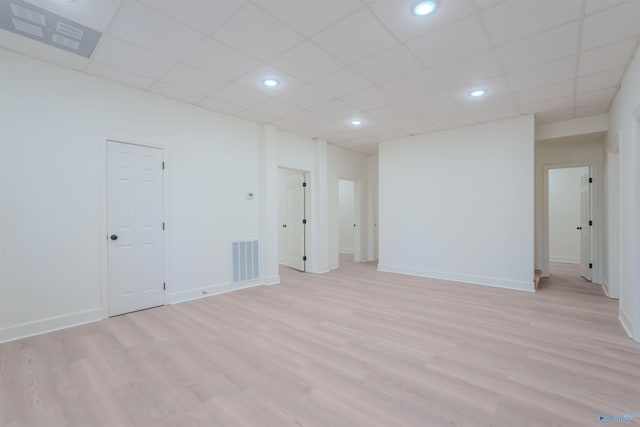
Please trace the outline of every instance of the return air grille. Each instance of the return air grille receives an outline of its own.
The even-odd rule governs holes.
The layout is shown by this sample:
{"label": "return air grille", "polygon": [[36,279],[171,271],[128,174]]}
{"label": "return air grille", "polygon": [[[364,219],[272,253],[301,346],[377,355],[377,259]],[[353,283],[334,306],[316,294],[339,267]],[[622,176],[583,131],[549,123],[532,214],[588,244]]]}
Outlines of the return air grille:
{"label": "return air grille", "polygon": [[94,50],[101,36],[100,32],[93,30],[54,13],[21,0],[0,0],[0,28],[4,29],[17,34],[84,57],[90,57]]}
{"label": "return air grille", "polygon": [[244,240],[242,241],[231,241],[231,248],[232,272],[232,284],[241,283],[257,279],[259,278],[259,240]]}

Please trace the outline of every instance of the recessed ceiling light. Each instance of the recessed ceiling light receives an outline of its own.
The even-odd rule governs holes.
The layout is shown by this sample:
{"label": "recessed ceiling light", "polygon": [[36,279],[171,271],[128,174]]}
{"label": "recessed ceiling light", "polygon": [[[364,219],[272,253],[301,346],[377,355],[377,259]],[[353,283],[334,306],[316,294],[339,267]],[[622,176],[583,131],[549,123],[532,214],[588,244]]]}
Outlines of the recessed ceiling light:
{"label": "recessed ceiling light", "polygon": [[354,126],[359,126],[363,124],[361,123],[363,123],[361,119],[352,119],[350,123]]}
{"label": "recessed ceiling light", "polygon": [[278,80],[269,78],[270,79],[266,79],[262,80],[262,82],[265,86],[270,87],[275,87],[279,85],[280,83]]}
{"label": "recessed ceiling light", "polygon": [[415,15],[420,16],[424,16],[434,12],[437,7],[437,1],[419,1],[413,5],[412,10]]}
{"label": "recessed ceiling light", "polygon": [[485,95],[488,91],[485,89],[473,89],[467,94],[472,97],[479,97]]}

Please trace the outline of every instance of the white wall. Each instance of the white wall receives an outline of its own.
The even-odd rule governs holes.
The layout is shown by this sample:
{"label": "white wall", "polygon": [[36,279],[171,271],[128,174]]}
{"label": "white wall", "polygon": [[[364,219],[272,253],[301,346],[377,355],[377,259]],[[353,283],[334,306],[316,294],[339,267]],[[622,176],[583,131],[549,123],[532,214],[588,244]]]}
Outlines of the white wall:
{"label": "white wall", "polygon": [[338,225],[339,243],[339,253],[350,254],[354,254],[355,242],[355,230],[354,226],[355,220],[355,183],[352,181],[339,179]]}
{"label": "white wall", "polygon": [[533,291],[534,255],[534,125],[533,115],[519,118],[381,143],[379,153],[379,199],[380,270]]}
{"label": "white wall", "polygon": [[593,264],[592,279],[594,283],[602,284],[609,296],[613,298],[617,296],[617,286],[607,285],[603,278],[603,272],[605,261],[603,250],[606,225],[604,221],[603,194],[605,185],[603,177],[603,167],[604,147],[601,134],[597,133],[578,137],[552,139],[544,141],[537,141],[535,148],[535,175],[536,185],[535,196],[536,242],[536,268],[542,270],[544,278],[550,276],[547,261],[549,257],[548,224],[548,206],[545,197],[545,175],[547,170],[558,167],[581,166],[591,165],[591,172],[594,180],[592,186],[592,213],[594,223],[592,233],[592,260]]}
{"label": "white wall", "polygon": [[369,188],[368,207],[368,221],[369,225],[368,244],[368,261],[373,261],[378,259],[378,176],[378,155],[372,155],[368,157],[368,184]]}
{"label": "white wall", "polygon": [[589,169],[583,166],[578,168],[562,168],[549,170],[549,244],[550,262],[581,263],[581,233],[577,228],[581,222],[581,178]]}
{"label": "white wall", "polygon": [[75,323],[99,319],[105,314],[106,262],[106,140],[113,139],[128,142],[159,144],[165,147],[169,199],[165,215],[169,237],[167,287],[170,302],[202,295],[202,290],[225,286],[229,280],[229,240],[257,238],[259,233],[258,201],[245,200],[245,193],[258,191],[258,155],[261,138],[260,126],[68,70],[0,49],[2,97],[0,101],[1,131],[1,215],[0,340]]}
{"label": "white wall", "polygon": [[612,104],[609,114],[609,130],[607,140],[607,174],[613,185],[617,182],[618,188],[608,200],[607,207],[607,216],[611,220],[609,241],[607,246],[609,257],[609,282],[616,280],[619,287],[620,309],[620,320],[627,331],[636,341],[640,342],[640,263],[638,259],[640,254],[640,173],[639,124],[640,116],[640,51],[636,51],[635,55],[628,67],[620,88]]}

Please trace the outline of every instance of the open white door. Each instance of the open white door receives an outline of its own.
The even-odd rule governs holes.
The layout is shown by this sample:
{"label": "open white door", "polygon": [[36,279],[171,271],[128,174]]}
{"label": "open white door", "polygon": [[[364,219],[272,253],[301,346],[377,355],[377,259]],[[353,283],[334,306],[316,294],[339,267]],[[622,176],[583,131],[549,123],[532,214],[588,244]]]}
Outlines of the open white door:
{"label": "open white door", "polygon": [[284,262],[285,265],[298,270],[305,271],[305,263],[304,259],[305,255],[305,196],[306,186],[304,172],[290,174],[286,176],[285,184],[286,192],[286,217],[283,225],[284,231],[284,238],[286,243],[282,246],[285,251]]}
{"label": "open white door", "polygon": [[107,146],[108,164],[107,170],[108,200],[108,263],[109,315],[111,316],[152,307],[164,304],[163,206],[163,151],[159,149],[109,141]]}
{"label": "open white door", "polygon": [[591,215],[591,192],[590,173],[588,170],[581,178],[581,222],[578,228],[581,232],[581,253],[580,272],[581,276],[590,281],[592,280],[591,257],[591,240],[592,236]]}

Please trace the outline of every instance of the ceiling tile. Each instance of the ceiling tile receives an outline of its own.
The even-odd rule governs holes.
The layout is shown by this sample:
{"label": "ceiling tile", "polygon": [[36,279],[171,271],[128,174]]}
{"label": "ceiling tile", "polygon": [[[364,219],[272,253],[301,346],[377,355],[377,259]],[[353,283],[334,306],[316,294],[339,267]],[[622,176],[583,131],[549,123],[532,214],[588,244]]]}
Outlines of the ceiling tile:
{"label": "ceiling tile", "polygon": [[88,58],[74,54],[62,49],[58,49],[40,42],[0,28],[0,46],[21,54],[38,58],[44,61],[52,63],[75,70],[83,70],[89,62]]}
{"label": "ceiling tile", "polygon": [[537,103],[531,104],[523,104],[519,106],[520,112],[523,114],[528,114],[539,113],[549,111],[556,111],[574,108],[575,99],[572,95],[568,97],[558,98]]}
{"label": "ceiling tile", "polygon": [[205,34],[210,34],[229,19],[236,11],[247,2],[243,0],[217,0],[213,1],[199,0],[141,0],[147,5],[169,17]]}
{"label": "ceiling tile", "polygon": [[477,16],[472,16],[413,40],[407,43],[410,50],[421,60],[423,64],[429,68],[444,64],[467,56],[480,51],[487,49],[489,45]]}
{"label": "ceiling tile", "polygon": [[464,108],[469,114],[473,118],[481,122],[487,122],[520,116],[520,113],[511,96],[506,96],[504,97],[491,99],[483,103],[466,105]]}
{"label": "ceiling tile", "polygon": [[[257,68],[237,79],[236,83],[265,94],[267,96],[272,97],[279,96],[300,86],[302,83],[293,77],[274,67],[266,65]],[[266,87],[262,82],[266,79],[275,79],[279,81],[279,85],[275,87]]]}
{"label": "ceiling tile", "polygon": [[598,12],[602,10],[616,5],[625,2],[629,0],[587,0],[586,5],[585,14],[588,15]]}
{"label": "ceiling tile", "polygon": [[310,42],[305,42],[287,51],[270,62],[279,68],[300,80],[308,82],[328,74],[343,67],[343,63]]}
{"label": "ceiling tile", "polygon": [[164,82],[183,89],[196,93],[200,93],[204,96],[209,94],[214,90],[223,86],[229,83],[228,81],[223,79],[206,73],[189,66],[181,64],[178,64],[160,79]]}
{"label": "ceiling tile", "polygon": [[269,116],[262,113],[251,110],[246,110],[236,115],[237,117],[256,123],[262,124],[271,122],[273,118]]}
{"label": "ceiling tile", "polygon": [[214,33],[214,38],[251,56],[263,60],[268,60],[301,42],[302,38],[295,32],[279,22],[260,8],[253,4],[249,4],[243,8]]}
{"label": "ceiling tile", "polygon": [[250,108],[262,102],[265,102],[269,97],[265,94],[234,83],[229,85],[215,91],[211,96],[213,99],[227,103],[241,106],[246,108]]}
{"label": "ceiling tile", "polygon": [[341,97],[366,89],[373,86],[373,84],[363,76],[349,67],[346,67],[321,78],[310,84],[315,87],[335,97]]}
{"label": "ceiling tile", "polygon": [[453,87],[472,82],[486,79],[500,75],[502,71],[492,50],[487,50],[430,70],[433,75],[446,87]]}
{"label": "ceiling tile", "polygon": [[602,46],[625,39],[640,36],[640,1],[634,0],[586,17],[584,21],[582,40],[582,49],[586,50]]}
{"label": "ceiling tile", "polygon": [[333,99],[332,97],[321,91],[306,84],[303,84],[288,92],[278,98],[283,101],[296,106],[305,109],[312,106],[328,102]]}
{"label": "ceiling tile", "polygon": [[413,111],[417,113],[429,113],[435,111],[457,108],[457,105],[449,93],[440,90],[431,93],[427,96],[414,99],[415,100],[405,101],[406,105],[411,106]]}
{"label": "ceiling tile", "polygon": [[485,9],[485,8],[493,6],[505,0],[474,0],[475,3],[479,10],[480,9]]}
{"label": "ceiling tile", "polygon": [[189,103],[195,103],[203,99],[203,95],[179,88],[175,86],[161,82],[156,82],[151,86],[150,91],[154,93],[162,95],[170,98],[175,99]]}
{"label": "ceiling tile", "polygon": [[592,105],[584,107],[576,108],[575,113],[575,118],[585,117],[602,114],[609,113],[610,103],[606,104]]}
{"label": "ceiling tile", "polygon": [[352,65],[352,67],[374,82],[380,84],[405,77],[418,72],[424,69],[421,63],[415,59],[405,46],[397,46],[393,48],[380,53],[358,62]]}
{"label": "ceiling tile", "polygon": [[166,73],[176,62],[159,55],[147,51],[132,45],[124,41],[111,36],[104,35],[91,58],[113,66],[117,68],[129,71],[150,78],[157,79]]}
{"label": "ceiling tile", "polygon": [[339,22],[315,36],[312,40],[327,51],[331,53],[346,63],[354,62],[371,55],[390,48],[397,44],[396,40],[379,22],[368,10],[362,10]]}
{"label": "ceiling tile", "polygon": [[271,118],[277,119],[289,116],[299,111],[298,108],[276,99],[274,100],[270,100],[266,102],[253,107],[251,110],[265,115]]}
{"label": "ceiling tile", "polygon": [[496,48],[496,54],[503,68],[506,72],[515,71],[539,64],[551,61],[572,55],[576,55],[578,50],[579,26],[577,22],[574,22],[503,46]]}
{"label": "ceiling tile", "polygon": [[64,17],[82,25],[100,32],[104,32],[121,2],[121,0],[102,0],[80,1],[76,2],[66,1],[38,0],[28,0],[29,3]]}
{"label": "ceiling tile", "polygon": [[279,20],[295,30],[302,35],[306,37],[310,37],[325,29],[348,15],[352,14],[362,6],[360,2],[355,0],[347,0],[333,1],[329,3],[325,1],[307,0],[292,1],[290,0],[257,0],[257,4]]}
{"label": "ceiling tile", "polygon": [[[477,81],[472,84],[463,85],[448,91],[450,96],[453,98],[456,103],[463,106],[468,104],[485,103],[491,99],[501,97],[510,94],[510,89],[504,77],[500,76],[495,78]],[[469,95],[469,92],[475,89],[483,89],[488,90],[486,94],[480,97],[473,97]]]}
{"label": "ceiling tile", "polygon": [[574,113],[574,109],[566,109],[566,110],[546,112],[544,113],[535,113],[535,123],[540,124],[551,123],[571,119],[575,117]]}
{"label": "ceiling tile", "polygon": [[399,100],[407,100],[419,97],[427,96],[440,88],[438,81],[428,72],[421,72],[394,81],[383,84],[381,88],[394,97]]}
{"label": "ceiling tile", "polygon": [[232,80],[237,78],[258,66],[260,62],[236,50],[226,46],[219,42],[210,38],[205,38],[182,62],[194,67],[221,77]]}
{"label": "ceiling tile", "polygon": [[239,113],[245,109],[244,107],[233,104],[226,102],[221,101],[217,99],[211,97],[207,97],[199,102],[198,105],[211,110],[222,113],[231,115],[235,115]]}
{"label": "ceiling tile", "polygon": [[152,85],[153,80],[130,72],[118,69],[107,64],[104,64],[97,61],[90,61],[85,70],[86,73],[112,81],[114,81],[129,86],[141,89],[147,89]]}
{"label": "ceiling tile", "polygon": [[590,106],[595,105],[607,104],[611,104],[617,92],[617,88],[610,88],[608,89],[600,90],[591,92],[581,93],[576,96],[576,107],[578,108]]}
{"label": "ceiling tile", "polygon": [[415,1],[411,0],[397,0],[393,1],[385,0],[377,0],[370,2],[369,6],[374,13],[395,35],[399,39],[405,41],[425,34],[443,27],[461,19],[474,13],[473,5],[470,0],[441,1],[437,10],[431,15],[422,17],[414,15],[411,8]]}
{"label": "ceiling tile", "polygon": [[395,119],[393,122],[393,126],[410,135],[422,134],[437,131],[439,128],[435,125],[423,117],[416,115],[409,115],[399,118]]}
{"label": "ceiling tile", "polygon": [[514,92],[519,92],[534,88],[548,86],[555,83],[573,79],[576,73],[576,57],[570,57],[511,73],[507,74],[507,79]]}
{"label": "ceiling tile", "polygon": [[133,1],[124,1],[107,29],[109,33],[144,49],[178,60],[182,58],[202,40],[203,35],[171,19],[152,9]]}
{"label": "ceiling tile", "polygon": [[333,120],[349,116],[350,115],[359,113],[356,108],[342,101],[338,100],[334,100],[327,103],[317,105],[309,108],[309,111],[318,115],[328,120]]}
{"label": "ceiling tile", "polygon": [[409,134],[399,129],[395,128],[389,124],[375,124],[371,126],[364,130],[364,132],[382,141],[390,140],[408,136]]}
{"label": "ceiling tile", "polygon": [[536,0],[534,1],[506,1],[483,11],[481,15],[490,39],[495,47],[554,27],[580,18],[582,9],[582,0]]}
{"label": "ceiling tile", "polygon": [[366,110],[375,108],[384,105],[395,103],[396,99],[383,90],[378,87],[373,87],[342,98],[345,102],[354,106],[361,110]]}
{"label": "ceiling tile", "polygon": [[584,52],[580,54],[579,76],[584,76],[596,73],[626,66],[634,52],[636,41],[635,39],[630,39],[621,42],[591,50]]}
{"label": "ceiling tile", "polygon": [[523,91],[515,93],[516,102],[519,104],[535,104],[559,98],[567,97],[575,95],[575,80],[568,80],[561,82],[547,86]]}
{"label": "ceiling tile", "polygon": [[624,74],[625,68],[619,68],[579,78],[577,84],[577,93],[582,93],[595,91],[604,89],[617,88]]}

